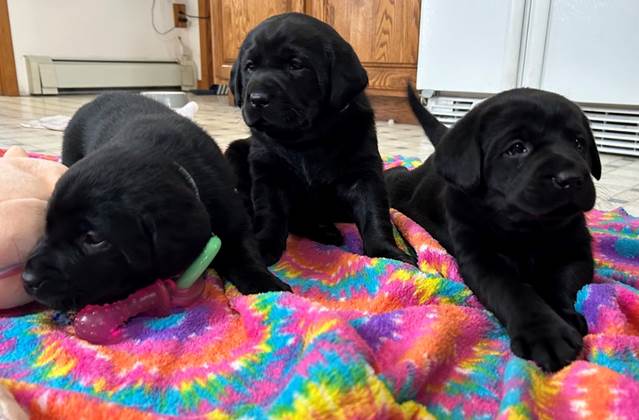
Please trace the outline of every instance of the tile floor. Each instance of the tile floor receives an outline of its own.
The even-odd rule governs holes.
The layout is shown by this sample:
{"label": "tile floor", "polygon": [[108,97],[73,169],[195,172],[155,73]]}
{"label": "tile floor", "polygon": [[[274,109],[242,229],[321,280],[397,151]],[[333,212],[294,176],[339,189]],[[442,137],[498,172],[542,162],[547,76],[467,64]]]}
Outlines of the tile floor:
{"label": "tile floor", "polygon": [[[60,155],[62,132],[43,129],[22,128],[19,124],[27,121],[53,115],[72,115],[75,110],[83,104],[91,100],[93,96],[20,97],[16,98],[0,96],[0,149],[13,145],[21,145],[25,150]],[[634,158],[612,155],[602,155],[603,171],[602,180],[597,183],[598,198],[596,208],[606,210],[618,207],[623,207],[632,214],[639,215],[639,158]],[[248,130],[244,124],[238,109],[228,105],[227,97],[209,96],[192,96],[200,108],[194,120],[209,132],[223,149],[233,140],[248,136]],[[401,154],[423,158],[432,153],[433,149],[418,126],[401,124],[390,125],[386,122],[380,121],[377,128],[381,155]]]}

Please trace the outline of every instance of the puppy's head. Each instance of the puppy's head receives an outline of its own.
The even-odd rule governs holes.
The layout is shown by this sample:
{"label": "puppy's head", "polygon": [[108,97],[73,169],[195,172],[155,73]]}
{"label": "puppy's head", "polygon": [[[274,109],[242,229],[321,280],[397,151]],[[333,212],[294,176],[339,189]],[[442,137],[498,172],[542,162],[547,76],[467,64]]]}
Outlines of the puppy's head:
{"label": "puppy's head", "polygon": [[[71,167],[57,184],[49,204],[45,234],[26,263],[23,279],[26,291],[47,306],[64,310],[80,308],[88,304],[110,302],[124,297],[158,278],[167,278],[185,269],[197,256],[210,236],[210,224],[208,214],[187,183],[177,171],[164,164],[165,170],[124,160],[117,164],[112,161],[108,167],[93,159],[86,158]],[[128,166],[136,170],[122,170]]]}
{"label": "puppy's head", "polygon": [[590,174],[599,180],[601,173],[601,164],[589,123],[586,117],[576,104],[557,94],[533,89],[514,89],[492,97],[478,105],[446,133],[436,151],[435,164],[438,172],[454,187],[483,197],[484,203],[516,220],[560,220],[572,215],[592,209],[595,201],[595,190]]}
{"label": "puppy's head", "polygon": [[368,82],[367,74],[351,46],[330,26],[310,16],[294,13],[270,17],[252,30],[242,44],[237,59],[232,68],[230,87],[235,97],[236,105],[241,106],[245,122],[254,130],[265,133],[277,139],[285,140],[312,129],[319,116],[325,112],[339,112],[364,90]]}

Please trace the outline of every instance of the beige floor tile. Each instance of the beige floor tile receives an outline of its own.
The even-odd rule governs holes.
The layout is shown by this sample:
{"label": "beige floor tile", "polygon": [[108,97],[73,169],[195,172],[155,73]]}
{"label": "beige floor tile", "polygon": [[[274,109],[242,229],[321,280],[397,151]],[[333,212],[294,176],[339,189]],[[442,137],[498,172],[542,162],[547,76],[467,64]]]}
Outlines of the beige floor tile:
{"label": "beige floor tile", "polygon": [[[78,108],[92,99],[92,95],[75,95],[73,96],[27,97],[12,98],[0,96],[0,148],[6,148],[17,143],[28,150],[59,155],[61,150],[62,132],[24,128],[20,127],[20,123],[47,116],[60,115],[72,115]],[[630,213],[639,215],[639,159],[613,155],[602,155],[603,175],[601,181],[596,183],[598,194],[596,208],[607,210],[622,206],[626,208]],[[226,97],[212,96],[191,96],[200,106],[194,120],[207,131],[217,142],[223,150],[234,140],[247,137],[249,133],[237,108],[229,106]],[[383,156],[402,155],[425,159],[434,151],[432,146],[419,126],[400,124],[391,125],[381,120],[377,125],[379,148]]]}

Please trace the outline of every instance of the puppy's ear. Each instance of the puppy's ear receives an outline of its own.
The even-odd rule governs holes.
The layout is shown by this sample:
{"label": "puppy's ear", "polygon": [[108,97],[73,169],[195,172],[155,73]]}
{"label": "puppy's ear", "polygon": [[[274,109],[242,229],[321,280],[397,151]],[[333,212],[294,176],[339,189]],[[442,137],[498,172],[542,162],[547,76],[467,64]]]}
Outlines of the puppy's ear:
{"label": "puppy's ear", "polygon": [[368,84],[368,77],[366,72],[352,47],[347,43],[341,39],[333,44],[330,53],[329,64],[330,62],[330,103],[333,108],[337,110],[341,110],[349,104],[351,100],[365,89]]}
{"label": "puppy's ear", "polygon": [[243,86],[242,86],[241,63],[242,51],[240,50],[238,57],[232,66],[230,77],[229,87],[234,96],[234,101],[236,106],[241,107],[242,105],[242,90]]}
{"label": "puppy's ear", "polygon": [[154,261],[152,244],[150,236],[143,220],[135,215],[117,211],[112,213],[113,224],[110,228],[114,243],[118,246],[125,258],[128,264],[137,271],[148,271],[152,268]]}
{"label": "puppy's ear", "polygon": [[481,184],[482,156],[479,140],[479,110],[474,109],[455,124],[442,138],[436,149],[434,161],[437,172],[446,180],[458,188],[467,191],[477,188]]}
{"label": "puppy's ear", "polygon": [[166,206],[153,212],[146,213],[141,218],[142,225],[150,240],[154,263],[153,270],[159,277],[175,275],[177,271],[186,269],[191,262],[198,256],[211,236],[210,219],[208,213],[201,202],[192,198],[174,197]]}
{"label": "puppy's ear", "polygon": [[582,115],[584,127],[586,128],[586,141],[588,144],[589,167],[591,173],[595,179],[599,180],[601,176],[601,163],[599,155],[592,131],[590,127],[589,121],[585,115]]}

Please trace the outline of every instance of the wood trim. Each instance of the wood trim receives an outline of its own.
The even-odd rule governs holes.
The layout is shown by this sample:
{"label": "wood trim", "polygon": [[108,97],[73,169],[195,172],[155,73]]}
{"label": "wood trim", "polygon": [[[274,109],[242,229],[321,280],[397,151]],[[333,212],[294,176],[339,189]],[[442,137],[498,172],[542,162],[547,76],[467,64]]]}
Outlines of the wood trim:
{"label": "wood trim", "polygon": [[218,65],[224,62],[223,51],[223,45],[216,48],[215,39],[219,40],[223,44],[224,37],[223,38],[222,4],[222,0],[210,0],[210,8],[211,18],[210,20],[212,29],[211,34],[210,43],[213,53],[211,57],[212,61],[211,74],[213,83],[224,83],[217,70]]}
{"label": "wood trim", "polygon": [[0,0],[0,94],[8,96],[18,96],[19,93],[12,41],[9,17],[7,0]]}
{"label": "wood trim", "polygon": [[212,19],[211,14],[211,4],[210,0],[198,0],[198,16],[209,16],[209,19],[199,19],[199,31],[200,53],[200,67],[201,78],[198,80],[197,85],[199,89],[209,89],[213,82],[213,78],[212,74],[213,70],[212,47],[212,40],[211,23]]}

